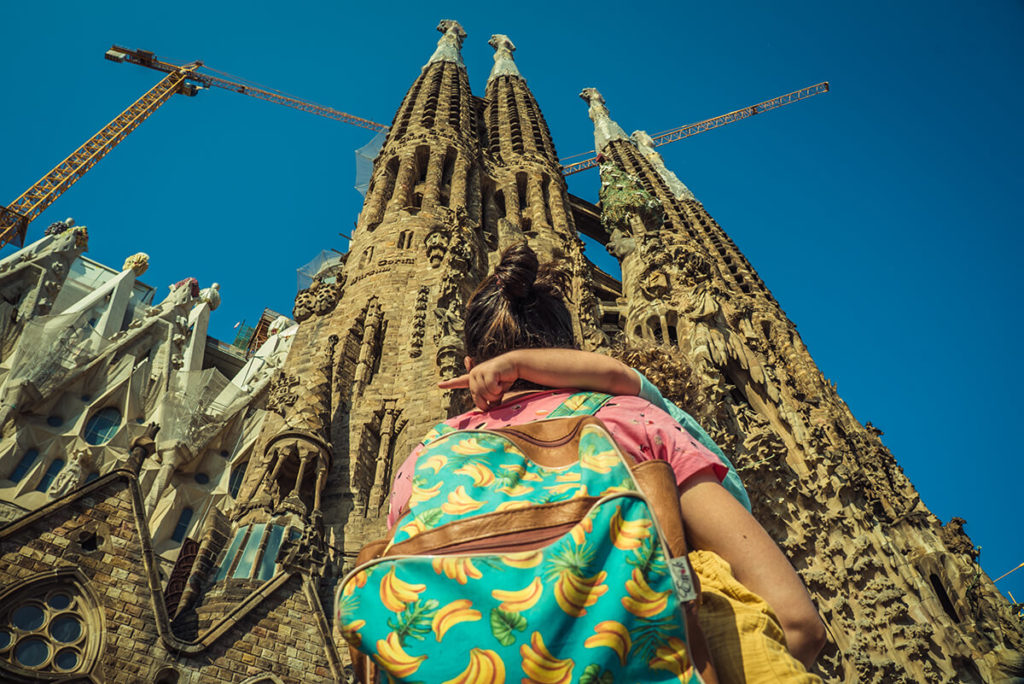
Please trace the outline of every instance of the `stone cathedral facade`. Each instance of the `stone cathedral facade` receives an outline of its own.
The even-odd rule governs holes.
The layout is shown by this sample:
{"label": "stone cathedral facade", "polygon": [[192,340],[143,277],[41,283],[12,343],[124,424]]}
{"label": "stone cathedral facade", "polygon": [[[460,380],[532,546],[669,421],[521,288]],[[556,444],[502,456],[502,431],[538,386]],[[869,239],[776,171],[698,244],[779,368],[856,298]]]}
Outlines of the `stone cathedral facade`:
{"label": "stone cathedral facade", "polygon": [[[514,61],[509,37],[493,35],[494,64],[482,97],[472,94],[460,51],[465,34],[457,22],[443,21],[438,46],[406,93],[380,152],[348,255],[324,265],[255,355],[234,365],[206,343],[205,324],[219,296],[188,279],[175,285],[163,303],[153,304],[136,258],[93,291],[66,295],[87,236],[68,224],[0,264],[0,513],[0,681],[315,683],[345,681],[347,654],[331,615],[332,590],[364,543],[383,534],[391,480],[398,466],[430,426],[466,407],[466,396],[436,389],[436,382],[461,372],[463,303],[505,246],[525,240],[544,258],[560,260],[571,276],[568,297],[580,345],[600,352],[622,344],[659,349],[687,380],[673,399],[689,408],[738,466],[753,501],[755,515],[791,558],[819,607],[830,637],[816,669],[829,682],[1002,682],[1024,678],[1024,633],[1010,606],[976,563],[977,552],[956,518],[944,525],[930,513],[871,425],[860,425],[816,366],[793,326],[748,261],[640,131],[625,135],[594,88],[583,90],[602,163],[599,207],[568,194],[544,116]],[[580,233],[600,241],[621,263],[621,282],[597,269],[584,255]]]}

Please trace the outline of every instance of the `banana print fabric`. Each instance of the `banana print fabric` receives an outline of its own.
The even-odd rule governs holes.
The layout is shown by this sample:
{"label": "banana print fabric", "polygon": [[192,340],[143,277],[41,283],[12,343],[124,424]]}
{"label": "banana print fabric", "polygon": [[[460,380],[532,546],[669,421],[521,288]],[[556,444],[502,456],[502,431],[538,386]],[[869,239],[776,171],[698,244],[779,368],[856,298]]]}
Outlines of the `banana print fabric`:
{"label": "banana print fabric", "polygon": [[[603,422],[618,445],[638,462],[655,458],[669,461],[679,484],[710,467],[720,482],[729,471],[716,456],[684,430],[666,413],[649,402],[636,396],[614,396],[593,414]],[[470,429],[486,429],[508,427],[546,418],[574,393],[567,390],[549,390],[515,398],[487,412],[473,411],[462,414],[446,421],[445,425],[457,430]],[[389,529],[393,526],[412,493],[412,482],[423,445],[419,444],[398,470],[392,491],[387,522]]]}
{"label": "banana print fabric", "polygon": [[395,544],[446,523],[492,511],[588,496],[605,495],[576,526],[544,548],[515,552],[384,558],[364,566],[344,579],[337,590],[335,623],[346,639],[372,656],[390,681],[465,683],[527,682],[601,684],[620,681],[697,682],[686,655],[684,623],[653,516],[605,430],[589,425],[581,437],[579,462],[567,468],[547,469],[536,465],[501,436],[485,432],[449,432],[444,427],[428,436],[429,449],[415,471],[409,512],[397,525]]}

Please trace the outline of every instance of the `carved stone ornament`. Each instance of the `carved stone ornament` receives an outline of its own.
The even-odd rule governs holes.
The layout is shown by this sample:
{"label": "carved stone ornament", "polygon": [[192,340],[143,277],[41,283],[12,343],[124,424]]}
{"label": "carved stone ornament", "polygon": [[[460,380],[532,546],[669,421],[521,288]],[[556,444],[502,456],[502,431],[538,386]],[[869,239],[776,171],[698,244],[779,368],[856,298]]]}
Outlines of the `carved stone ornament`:
{"label": "carved stone ornament", "polygon": [[450,240],[451,231],[438,223],[427,235],[424,242],[428,260],[432,268],[438,268],[443,261],[446,254]]}
{"label": "carved stone ornament", "polygon": [[169,286],[169,289],[173,291],[178,288],[187,287],[189,294],[193,297],[198,297],[200,294],[200,287],[197,279],[193,277],[188,277]]}
{"label": "carved stone ornament", "polygon": [[272,382],[269,391],[266,409],[284,417],[285,413],[285,407],[294,406],[298,398],[298,394],[294,391],[297,387],[299,383],[298,378],[286,374],[282,374]]}
{"label": "carved stone ornament", "polygon": [[292,312],[294,320],[301,323],[312,315],[315,305],[316,299],[315,294],[309,289],[305,289],[298,292]]}
{"label": "carved stone ornament", "polygon": [[410,356],[414,358],[421,356],[424,341],[426,322],[426,314],[428,305],[429,293],[429,288],[425,286],[419,289],[417,296],[412,324],[413,329],[412,334]]}
{"label": "carved stone ornament", "polygon": [[137,278],[141,276],[147,271],[149,265],[149,255],[143,252],[139,252],[126,258],[122,267],[122,271],[131,269]]}
{"label": "carved stone ornament", "polygon": [[315,294],[314,309],[318,315],[325,315],[331,312],[338,302],[342,289],[341,285],[337,283],[320,283],[315,290]]}
{"label": "carved stone ornament", "polygon": [[658,269],[646,274],[642,286],[645,292],[651,297],[655,299],[661,299],[668,295],[670,288],[670,280],[668,275],[664,270]]}

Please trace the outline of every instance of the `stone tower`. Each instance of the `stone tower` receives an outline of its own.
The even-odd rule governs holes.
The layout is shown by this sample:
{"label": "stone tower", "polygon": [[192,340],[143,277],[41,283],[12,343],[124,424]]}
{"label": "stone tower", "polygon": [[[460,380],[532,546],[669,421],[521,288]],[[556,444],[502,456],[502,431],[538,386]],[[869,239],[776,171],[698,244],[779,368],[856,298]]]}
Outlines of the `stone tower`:
{"label": "stone tower", "polygon": [[591,87],[581,93],[595,127],[595,148],[601,156],[601,219],[608,233],[607,246],[623,267],[619,322],[626,341],[642,339],[668,351],[679,360],[679,373],[689,375],[688,396],[678,396],[733,459],[750,493],[755,516],[783,548],[806,583],[828,627],[829,642],[816,667],[826,680],[867,682],[1002,681],[1021,675],[1022,633],[1007,604],[975,561],[977,553],[956,518],[945,527],[926,507],[872,427],[860,424],[817,368],[793,326],[752,267],[691,191],[666,167],[643,130],[628,136],[612,119],[601,95]]}
{"label": "stone tower", "polygon": [[[473,95],[460,51],[466,34],[457,22],[445,20],[436,49],[405,94],[377,158],[349,253],[323,263],[309,288],[297,293],[292,322],[282,316],[253,358],[227,359],[222,344],[205,338],[206,322],[220,295],[185,278],[161,304],[152,305],[152,288],[137,283],[138,259],[106,274],[101,288],[83,293],[72,276],[82,265],[85,231],[66,225],[0,263],[0,522],[0,602],[0,680],[33,681],[316,683],[344,680],[345,646],[326,609],[338,578],[352,567],[361,545],[382,535],[393,473],[431,425],[466,408],[466,397],[435,386],[463,369],[462,314],[467,298],[507,245],[526,239],[543,258],[559,259],[572,277],[568,303],[582,347],[599,350],[642,346],[682,380],[669,397],[694,414],[735,462],[751,495],[755,515],[793,561],[820,609],[831,639],[816,668],[830,682],[998,682],[1023,678],[1024,636],[1008,605],[976,562],[977,553],[956,517],[945,526],[929,512],[870,424],[861,426],[818,369],[793,326],[754,269],[690,190],[663,162],[642,130],[626,136],[595,89],[584,89],[601,164],[600,207],[568,194],[550,131],[503,34],[490,37],[495,60],[482,98]],[[621,262],[621,283],[585,258],[580,233],[598,240]],[[50,627],[76,623],[77,636],[61,642]]]}

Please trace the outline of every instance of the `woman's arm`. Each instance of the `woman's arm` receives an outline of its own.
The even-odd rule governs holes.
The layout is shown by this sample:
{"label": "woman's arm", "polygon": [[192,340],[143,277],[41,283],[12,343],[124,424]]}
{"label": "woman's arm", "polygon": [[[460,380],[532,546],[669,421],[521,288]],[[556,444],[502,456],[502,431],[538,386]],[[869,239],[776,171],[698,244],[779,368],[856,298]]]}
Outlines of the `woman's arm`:
{"label": "woman's arm", "polygon": [[826,641],[824,626],[801,580],[786,557],[757,521],[718,481],[713,474],[696,474],[680,487],[680,501],[688,542],[695,548],[713,551],[729,563],[737,580],[766,601],[776,614],[784,631],[789,651],[809,669]]}
{"label": "woman's arm", "polygon": [[633,370],[618,360],[601,354],[576,350],[575,349],[523,349],[511,351],[482,363],[471,365],[467,374],[437,384],[442,389],[469,388],[476,406],[482,410],[499,403],[510,386],[519,379],[550,387],[600,391],[617,395],[637,395],[640,389],[640,380]]}

